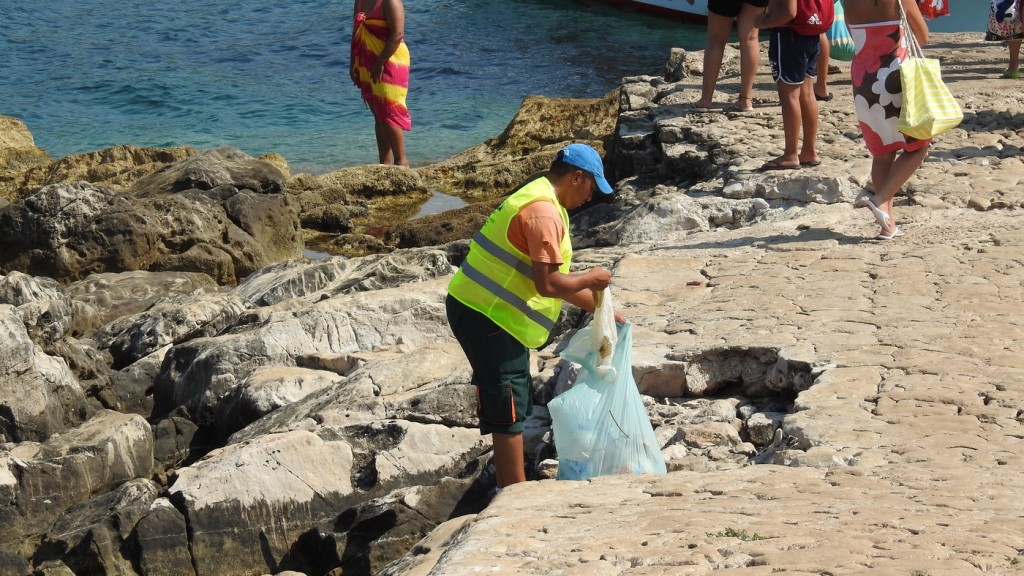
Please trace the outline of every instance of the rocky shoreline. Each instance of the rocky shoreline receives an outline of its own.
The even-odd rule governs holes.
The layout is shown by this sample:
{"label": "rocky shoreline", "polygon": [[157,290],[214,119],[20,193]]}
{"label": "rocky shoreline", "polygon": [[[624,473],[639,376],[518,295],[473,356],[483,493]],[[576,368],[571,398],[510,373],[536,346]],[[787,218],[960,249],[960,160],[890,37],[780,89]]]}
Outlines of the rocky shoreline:
{"label": "rocky shoreline", "polygon": [[[764,174],[755,168],[781,149],[781,117],[766,65],[757,80],[754,113],[725,112],[738,76],[736,51],[729,48],[717,99],[724,107],[706,114],[688,108],[699,92],[700,53],[673,55],[664,78],[635,76],[603,100],[528,99],[505,133],[445,162],[420,168],[356,167],[322,175],[291,174],[280,155],[252,158],[234,150],[114,148],[54,161],[36,147],[23,123],[0,118],[0,292],[0,574],[471,574],[481,570],[506,574],[1013,574],[1024,557],[1024,509],[1015,499],[1024,477],[1024,330],[1024,226],[1017,212],[1024,207],[1024,93],[1019,82],[996,79],[1006,49],[968,34],[936,34],[928,48],[965,111],[964,124],[940,138],[897,202],[900,240],[875,242],[872,218],[849,204],[869,179],[870,159],[859,138],[844,64],[829,79],[837,98],[821,106],[820,167]],[[572,216],[578,267],[600,264],[615,271],[614,295],[634,327],[634,371],[671,473],[664,477],[612,476],[585,482],[540,481],[514,486],[490,502],[489,443],[475,431],[470,373],[444,322],[444,286],[499,194],[539,168],[568,140],[584,140],[606,151],[617,194]],[[585,318],[569,312],[553,345],[536,353],[535,418],[525,438],[533,478],[552,478],[553,448],[544,403],[572,383],[576,370],[556,357],[559,343]],[[467,208],[405,223],[434,190],[462,197]],[[337,254],[318,261],[300,257],[307,248]]]}

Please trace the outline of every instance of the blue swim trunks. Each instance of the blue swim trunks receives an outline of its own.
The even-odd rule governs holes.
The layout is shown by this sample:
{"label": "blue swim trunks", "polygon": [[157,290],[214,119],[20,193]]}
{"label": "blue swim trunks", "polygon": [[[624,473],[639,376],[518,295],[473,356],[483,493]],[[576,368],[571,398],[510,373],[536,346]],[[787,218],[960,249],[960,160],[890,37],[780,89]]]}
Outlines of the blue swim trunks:
{"label": "blue swim trunks", "polygon": [[816,78],[817,74],[816,70],[820,51],[820,39],[818,35],[811,36],[800,34],[787,27],[775,28],[770,31],[769,46],[769,59],[773,80],[791,85],[799,85],[804,83],[805,78]]}

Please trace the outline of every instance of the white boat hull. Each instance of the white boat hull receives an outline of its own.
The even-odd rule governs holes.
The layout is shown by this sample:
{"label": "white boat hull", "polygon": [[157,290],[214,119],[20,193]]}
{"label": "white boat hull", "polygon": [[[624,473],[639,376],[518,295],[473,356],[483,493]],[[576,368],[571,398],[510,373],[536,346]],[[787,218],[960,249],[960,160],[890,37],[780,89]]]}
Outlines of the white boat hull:
{"label": "white boat hull", "polygon": [[603,0],[604,3],[637,10],[676,17],[682,19],[701,22],[707,22],[707,0]]}

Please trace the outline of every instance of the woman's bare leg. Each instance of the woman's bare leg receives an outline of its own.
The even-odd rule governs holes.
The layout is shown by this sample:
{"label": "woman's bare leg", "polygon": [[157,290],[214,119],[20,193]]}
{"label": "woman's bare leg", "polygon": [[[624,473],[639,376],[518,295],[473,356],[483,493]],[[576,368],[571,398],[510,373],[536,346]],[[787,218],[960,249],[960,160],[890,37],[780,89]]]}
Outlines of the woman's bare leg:
{"label": "woman's bare leg", "polygon": [[752,107],[753,86],[760,62],[759,39],[759,30],[753,26],[757,16],[763,9],[743,2],[737,23],[741,52],[740,70],[741,74],[739,95],[737,101],[737,106],[741,109],[747,109]]}
{"label": "woman's bare leg", "polygon": [[713,13],[708,13],[707,35],[703,62],[702,95],[696,106],[702,108],[710,108],[713,102],[713,95],[717,82],[724,54],[724,48],[732,28],[733,19]]}
{"label": "woman's bare leg", "polygon": [[409,167],[408,161],[405,154],[404,133],[401,129],[393,125],[383,121],[375,121],[375,130],[380,162],[383,164],[392,164]]}
{"label": "woman's bare leg", "polygon": [[[874,194],[872,201],[877,207],[888,214],[895,226],[895,218],[893,210],[893,201],[895,196],[914,173],[923,161],[927,154],[927,146],[911,152],[903,152],[898,155],[894,152],[874,157],[872,164],[872,181],[874,185]],[[882,230],[883,235],[887,232]]]}
{"label": "woman's bare leg", "polygon": [[384,123],[375,120],[375,134],[379,160],[380,164],[391,164],[393,156],[392,156],[390,144],[388,137],[383,127]]}

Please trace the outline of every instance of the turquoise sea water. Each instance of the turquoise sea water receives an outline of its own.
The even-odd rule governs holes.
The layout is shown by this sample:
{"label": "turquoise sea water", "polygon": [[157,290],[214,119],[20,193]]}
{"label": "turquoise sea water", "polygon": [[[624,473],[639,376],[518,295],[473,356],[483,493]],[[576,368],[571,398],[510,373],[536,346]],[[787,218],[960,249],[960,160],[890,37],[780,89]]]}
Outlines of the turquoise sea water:
{"label": "turquoise sea water", "polygon": [[[376,161],[371,117],[346,75],[352,3],[321,0],[179,0],[171,4],[138,0],[46,0],[42,2],[8,3],[0,32],[0,113],[25,120],[39,145],[55,158],[123,143],[144,146],[188,145],[200,148],[231,144],[255,156],[274,150],[287,158],[294,171],[316,172]],[[413,56],[409,104],[415,126],[406,139],[412,163],[421,164],[443,159],[500,133],[529,93],[557,97],[598,97],[617,86],[623,76],[661,72],[670,48],[701,49],[705,27],[567,0],[406,0],[406,38]],[[983,30],[987,0],[961,0],[953,7],[958,17],[935,20],[932,29]]]}

